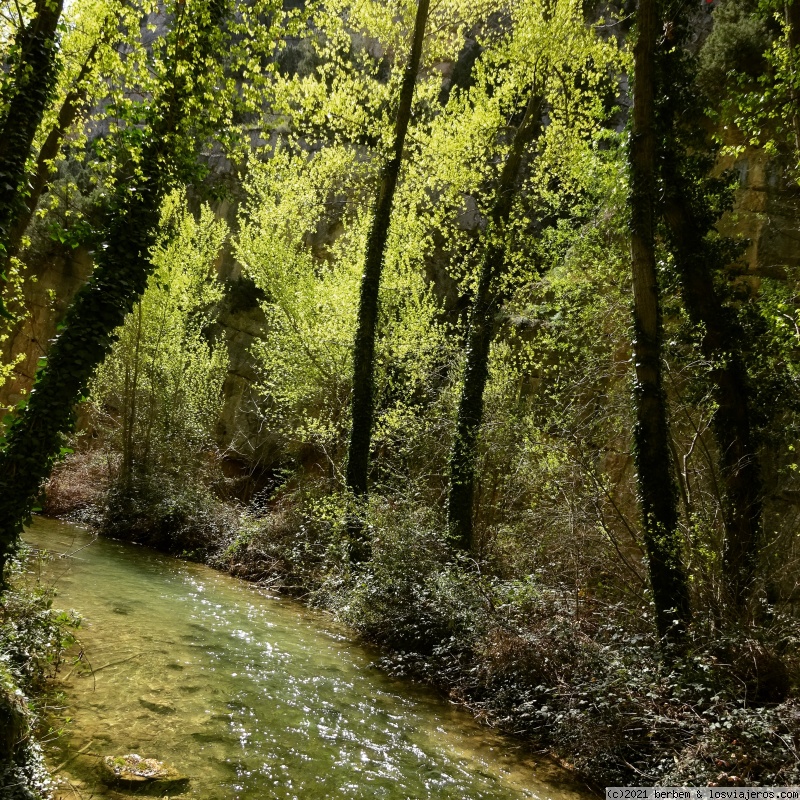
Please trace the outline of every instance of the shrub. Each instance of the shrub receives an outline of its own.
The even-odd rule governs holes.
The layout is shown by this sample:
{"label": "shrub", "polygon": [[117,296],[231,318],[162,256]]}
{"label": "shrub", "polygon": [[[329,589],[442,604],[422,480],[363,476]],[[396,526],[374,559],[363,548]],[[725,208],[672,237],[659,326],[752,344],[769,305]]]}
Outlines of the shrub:
{"label": "shrub", "polygon": [[237,524],[237,515],[235,510],[223,504],[202,486],[190,481],[179,482],[162,475],[144,475],[127,483],[112,487],[105,498],[100,517],[99,530],[104,535],[147,545],[172,554],[197,560],[207,560],[223,548],[232,537]]}
{"label": "shrub", "polygon": [[325,581],[325,572],[331,568],[332,526],[324,520],[315,518],[294,507],[290,502],[285,501],[266,516],[252,511],[240,515],[238,532],[230,543],[214,560],[214,565],[240,577],[292,595],[306,595]]}
{"label": "shrub", "polygon": [[83,449],[67,455],[64,460],[56,464],[46,485],[42,505],[42,512],[48,516],[69,518],[77,521],[88,522],[94,521],[98,507],[102,504],[105,493],[109,487],[112,455],[101,449]]}

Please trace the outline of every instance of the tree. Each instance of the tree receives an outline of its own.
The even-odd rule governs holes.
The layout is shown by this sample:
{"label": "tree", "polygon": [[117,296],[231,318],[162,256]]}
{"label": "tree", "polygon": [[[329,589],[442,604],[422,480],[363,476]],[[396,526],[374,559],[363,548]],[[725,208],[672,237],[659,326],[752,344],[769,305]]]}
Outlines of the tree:
{"label": "tree", "polygon": [[36,210],[39,201],[53,174],[52,163],[59,153],[64,137],[86,104],[87,98],[87,90],[86,81],[95,66],[97,55],[103,40],[111,32],[107,29],[90,47],[73,85],[64,98],[57,115],[56,122],[49,132],[38,152],[28,189],[9,227],[5,258],[6,262],[19,253],[21,243]]}
{"label": "tree", "polygon": [[520,175],[521,162],[526,147],[535,140],[541,130],[543,96],[534,88],[527,105],[523,118],[516,131],[498,183],[496,199],[491,215],[486,247],[478,285],[472,305],[467,336],[466,363],[455,434],[450,460],[450,483],[448,497],[448,530],[454,541],[462,550],[469,551],[472,547],[472,517],[477,439],[483,416],[483,397],[489,371],[489,352],[495,325],[498,300],[495,282],[503,270],[508,241],[505,229],[509,220]]}
{"label": "tree", "polygon": [[115,343],[92,382],[90,401],[108,411],[107,424],[117,436],[122,457],[115,485],[123,494],[137,484],[160,483],[168,492],[171,481],[179,482],[181,471],[198,472],[202,455],[213,449],[213,432],[221,407],[221,391],[228,363],[225,345],[206,339],[213,308],[222,298],[222,286],[210,273],[228,234],[227,224],[216,218],[208,205],[203,205],[196,220],[186,206],[185,192],[175,191],[165,197],[159,225],[159,237],[152,251],[153,270],[144,293],[124,323]]}
{"label": "tree", "polygon": [[672,42],[658,50],[657,63],[660,85],[670,87],[670,92],[662,92],[656,113],[660,210],[666,227],[667,245],[672,252],[680,284],[681,298],[692,325],[698,330],[700,349],[707,368],[707,379],[715,406],[712,420],[719,467],[724,535],[722,559],[723,583],[734,617],[742,617],[754,585],[762,524],[762,487],[759,449],[752,419],[752,393],[746,361],[747,338],[736,309],[725,304],[721,276],[738,247],[734,241],[717,233],[716,225],[721,215],[733,205],[729,176],[711,177],[717,151],[707,136],[709,120],[705,109],[712,104],[698,85],[698,59],[688,48],[690,21],[685,11],[672,18]]}
{"label": "tree", "polygon": [[[340,468],[346,452],[352,382],[352,347],[361,274],[360,263],[370,226],[374,169],[347,145],[330,144],[313,153],[293,152],[287,144],[266,161],[250,163],[246,185],[248,198],[240,217],[240,230],[234,241],[235,255],[262,294],[260,305],[266,319],[263,334],[250,346],[259,368],[259,420],[274,442],[283,468],[302,470],[314,462],[329,487],[342,488]],[[424,448],[422,432],[430,419],[420,418],[419,407],[430,397],[437,370],[454,348],[438,318],[441,310],[425,280],[422,265],[431,220],[407,178],[398,188],[394,214],[402,224],[394,224],[387,245],[383,272],[375,356],[374,471],[384,484],[406,465],[411,452]]]}
{"label": "tree", "polygon": [[152,266],[149,254],[156,240],[161,203],[168,190],[194,165],[196,149],[205,123],[198,116],[197,102],[205,99],[199,90],[210,91],[205,82],[216,75],[217,55],[223,46],[222,24],[229,10],[224,0],[212,0],[187,6],[182,1],[175,6],[173,23],[166,40],[167,51],[159,94],[153,99],[150,124],[133,170],[127,163],[119,176],[104,244],[97,250],[95,271],[68,311],[63,330],[53,344],[28,401],[9,426],[0,456],[0,568],[4,567],[13,550],[40,488],[61,448],[62,437],[71,427],[74,404],[80,399],[96,369],[112,346],[114,334],[144,289]]}
{"label": "tree", "polygon": [[665,175],[664,218],[669,230],[669,243],[680,279],[682,300],[691,321],[700,331],[700,347],[708,368],[708,378],[716,407],[713,414],[713,430],[717,444],[722,490],[722,512],[725,532],[722,557],[723,579],[734,616],[743,614],[754,584],[761,533],[762,513],[760,461],[751,419],[749,378],[741,350],[744,332],[732,309],[725,308],[714,281],[711,265],[720,261],[719,253],[707,239],[709,222],[706,209],[697,209],[697,199],[676,176]]}
{"label": "tree", "polygon": [[[52,94],[58,72],[58,27],[64,0],[36,0],[32,19],[20,27],[7,63],[10,68],[4,78],[0,100],[2,104],[2,117],[0,121],[0,253],[3,263],[8,252],[14,223],[23,208],[25,167],[30,154],[34,138]],[[0,298],[0,313],[5,311]]]}
{"label": "tree", "polygon": [[[251,162],[246,185],[248,199],[241,216],[239,233],[234,242],[236,256],[263,295],[261,306],[266,318],[264,337],[251,346],[261,372],[259,391],[263,398],[259,411],[270,433],[279,440],[284,464],[299,461],[310,452],[320,453],[329,469],[337,469],[342,460],[342,441],[346,441],[351,383],[352,351],[360,274],[357,266],[365,239],[366,208],[336,199],[344,182],[355,193],[359,172],[364,190],[373,176],[369,167],[358,161],[355,153],[341,145],[328,145],[312,156],[283,147],[264,163]],[[320,254],[307,243],[316,231],[335,224],[342,234]]]}
{"label": "tree", "polygon": [[[467,335],[466,360],[454,438],[449,461],[448,530],[456,545],[468,552],[473,546],[473,507],[479,432],[483,418],[483,397],[489,375],[490,348],[497,326],[496,318],[502,305],[502,281],[510,282],[506,262],[511,260],[513,238],[523,231],[540,233],[557,225],[572,213],[568,210],[552,213],[528,200],[533,209],[513,216],[518,189],[525,176],[523,166],[526,149],[537,142],[533,186],[527,186],[527,195],[546,195],[548,184],[571,186],[567,193],[584,191],[569,175],[571,163],[583,163],[578,154],[592,139],[605,112],[597,101],[607,71],[617,55],[613,44],[600,42],[585,25],[580,8],[570,0],[553,4],[533,2],[521,5],[516,13],[514,33],[499,47],[487,50],[485,58],[507,60],[513,65],[504,76],[503,91],[507,101],[519,94],[521,87],[531,87],[524,115],[516,130],[497,183],[482,246],[483,252],[478,280],[471,306]],[[496,76],[484,90],[491,95],[496,94]],[[545,129],[540,122],[544,112],[549,120]]]}
{"label": "tree", "polygon": [[[140,11],[126,0],[87,0],[67,6],[60,24],[59,57],[60,67],[52,94],[33,143],[34,156],[26,165],[25,185],[11,223],[6,251],[0,257],[0,273],[5,279],[0,285],[0,292],[6,313],[0,321],[0,342],[11,347],[35,316],[25,287],[39,280],[43,264],[35,253],[48,238],[65,248],[92,247],[93,236],[102,226],[104,207],[114,170],[113,160],[100,156],[94,131],[113,130],[115,105],[107,97],[115,85],[126,87],[129,92],[139,90],[139,97],[151,95],[151,87],[140,80],[147,73],[141,68]],[[15,373],[25,373],[24,354],[20,353],[0,368],[0,387]],[[53,332],[60,320],[52,319]]]}
{"label": "tree", "polygon": [[346,486],[357,497],[366,495],[374,410],[374,357],[380,283],[396,188],[400,170],[405,139],[409,124],[415,85],[421,57],[429,4],[429,0],[418,0],[412,44],[401,87],[391,155],[382,168],[372,224],[368,238],[359,302],[359,307],[353,354],[352,419],[346,470]]}
{"label": "tree", "polygon": [[[272,112],[281,115],[278,134],[291,149],[297,141],[322,150],[339,147],[357,156],[359,163],[377,172],[378,198],[369,186],[371,213],[359,215],[358,231],[346,224],[348,234],[361,236],[363,218],[371,219],[362,254],[365,263],[355,340],[367,346],[350,349],[350,359],[366,378],[350,380],[350,370],[335,372],[335,386],[343,377],[352,387],[352,402],[363,409],[366,400],[371,412],[351,414],[347,468],[366,491],[369,459],[376,446],[376,433],[387,431],[381,420],[388,410],[380,407],[382,375],[395,366],[393,359],[382,360],[382,341],[395,318],[396,304],[382,288],[390,262],[409,262],[408,253],[395,256],[391,252],[397,239],[408,239],[409,231],[397,231],[396,217],[407,213],[420,227],[412,238],[414,253],[436,234],[433,227],[422,232],[422,220],[409,208],[399,208],[410,171],[414,169],[413,159],[405,158],[402,183],[398,179],[404,154],[399,134],[410,127],[411,105],[415,93],[413,146],[417,157],[427,136],[427,124],[441,112],[440,104],[432,100],[441,92],[442,76],[437,69],[422,69],[422,35],[426,59],[431,63],[455,60],[466,30],[484,23],[492,5],[447,3],[436,6],[428,32],[424,28],[424,10],[407,3],[401,17],[379,2],[355,3],[333,1],[316,7],[312,26],[320,33],[307,36],[299,63],[289,62],[276,79]],[[359,208],[365,193],[359,178],[344,186],[354,173],[343,171],[338,188]],[[394,55],[405,50],[412,18],[417,50],[413,65]],[[266,270],[275,270],[274,264],[260,264],[249,255],[246,260],[260,286]],[[407,200],[428,206],[427,180],[421,178],[416,198]],[[272,315],[289,295],[285,293],[267,304]],[[337,309],[331,332],[349,315]],[[293,373],[306,361],[307,352],[292,363]],[[323,265],[318,272],[329,286],[327,269]],[[292,203],[281,200],[287,213],[293,213]],[[268,417],[275,420],[275,407],[269,406]],[[294,228],[288,238],[298,237],[300,228]],[[315,389],[330,385],[327,377]],[[281,356],[271,355],[266,360],[272,363]],[[304,215],[306,221],[313,218],[313,212]],[[410,372],[418,376],[417,364]],[[352,483],[350,493],[359,494]],[[314,351],[322,343],[312,342]],[[306,235],[314,237],[313,227]]]}
{"label": "tree", "polygon": [[660,89],[656,77],[656,50],[659,25],[659,8],[657,0],[639,0],[637,11],[637,37],[634,49],[634,75],[633,108],[629,148],[631,257],[633,298],[635,383],[634,388],[635,431],[635,459],[644,539],[659,635],[667,641],[679,641],[690,617],[688,585],[681,561],[681,547],[678,529],[677,493],[672,469],[666,401],[662,375],[662,324],[655,247],[656,160],[657,150],[655,100]]}

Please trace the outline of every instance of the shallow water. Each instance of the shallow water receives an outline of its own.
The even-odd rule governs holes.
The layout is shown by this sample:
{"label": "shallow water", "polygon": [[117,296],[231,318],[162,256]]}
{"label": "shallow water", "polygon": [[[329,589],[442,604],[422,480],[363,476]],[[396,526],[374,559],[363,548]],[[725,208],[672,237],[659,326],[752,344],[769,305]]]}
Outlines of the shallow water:
{"label": "shallow water", "polygon": [[180,797],[221,800],[356,798],[543,798],[581,800],[584,796],[569,787],[569,776],[549,762],[525,758],[519,745],[477,725],[468,714],[420,685],[389,678],[370,665],[376,654],[355,643],[325,615],[308,610],[293,601],[263,595],[253,586],[200,565],[183,562],[140,547],[91,537],[79,527],[39,518],[24,537],[32,546],[63,555],[41,565],[42,580],[57,584],[56,608],[75,608],[84,618],[78,637],[91,671],[65,665],[60,675],[66,698],[67,734],[51,746],[50,759],[62,782],[61,797],[100,797],[104,791],[93,778],[99,757],[134,752],[169,762],[191,778],[190,788]]}

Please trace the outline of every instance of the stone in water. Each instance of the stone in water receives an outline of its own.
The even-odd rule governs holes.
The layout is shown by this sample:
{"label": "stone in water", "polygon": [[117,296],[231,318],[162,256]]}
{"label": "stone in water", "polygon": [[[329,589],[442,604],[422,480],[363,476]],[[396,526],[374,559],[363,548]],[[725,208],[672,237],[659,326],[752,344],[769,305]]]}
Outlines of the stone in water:
{"label": "stone in water", "polygon": [[181,791],[188,787],[189,778],[181,774],[171,766],[152,758],[144,758],[135,753],[121,756],[105,756],[100,763],[101,779],[109,786],[125,789],[139,789],[165,791]]}

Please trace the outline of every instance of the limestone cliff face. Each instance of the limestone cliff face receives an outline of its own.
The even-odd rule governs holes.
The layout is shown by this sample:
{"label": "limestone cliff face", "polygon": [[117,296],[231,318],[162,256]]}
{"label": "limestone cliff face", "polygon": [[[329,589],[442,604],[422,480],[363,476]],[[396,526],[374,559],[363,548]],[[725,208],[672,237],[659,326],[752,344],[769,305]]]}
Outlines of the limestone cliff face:
{"label": "limestone cliff face", "polygon": [[[241,265],[235,259],[227,242],[216,266],[218,278],[224,283],[226,289],[224,298],[217,311],[210,335],[225,342],[229,359],[229,368],[223,387],[224,402],[216,433],[219,445],[224,451],[234,476],[246,478],[253,473],[271,469],[280,457],[278,441],[265,423],[256,387],[259,379],[257,362],[250,349],[253,343],[264,336],[266,321],[260,304],[264,297],[252,281],[243,274]],[[215,206],[215,214],[227,222],[231,231],[236,231],[238,209],[235,201],[224,200]],[[228,173],[228,169],[219,169],[217,173]]]}
{"label": "limestone cliff face", "polygon": [[90,274],[92,267],[91,255],[84,248],[54,251],[33,260],[23,286],[25,309],[25,315],[2,346],[0,353],[3,363],[11,363],[21,357],[10,380],[0,387],[0,410],[13,406],[27,394],[32,386],[39,358],[46,355],[50,340],[55,336],[57,327],[78,289]]}
{"label": "limestone cliff face", "polygon": [[225,448],[228,459],[238,462],[243,466],[269,468],[280,458],[278,442],[265,423],[255,387],[259,376],[256,362],[251,352],[251,345],[264,334],[265,319],[259,304],[260,297],[257,288],[248,280],[239,275],[226,281],[229,290],[216,321],[214,334],[222,337],[226,343],[230,361],[228,373],[223,386],[224,402],[222,413],[216,429],[221,446]]}
{"label": "limestone cliff face", "polygon": [[742,258],[744,275],[757,291],[760,278],[768,277],[786,280],[793,269],[800,266],[800,189],[779,160],[769,158],[763,150],[748,148],[741,156],[722,159],[720,168],[736,170],[740,178],[734,210],[724,218],[719,226],[722,232],[748,239],[748,246]]}

